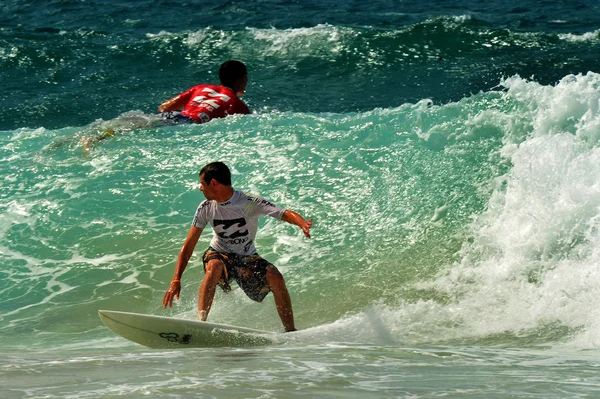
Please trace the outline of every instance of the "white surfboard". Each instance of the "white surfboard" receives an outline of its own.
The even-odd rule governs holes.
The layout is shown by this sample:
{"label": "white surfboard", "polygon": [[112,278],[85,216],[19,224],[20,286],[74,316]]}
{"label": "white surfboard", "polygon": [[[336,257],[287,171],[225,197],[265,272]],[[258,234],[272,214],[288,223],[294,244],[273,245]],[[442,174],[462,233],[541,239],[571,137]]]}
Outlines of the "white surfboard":
{"label": "white surfboard", "polygon": [[126,312],[105,310],[98,310],[99,316],[107,327],[122,337],[145,346],[153,348],[215,347],[231,347],[267,345],[274,342],[273,333],[253,329],[222,324],[175,318]]}

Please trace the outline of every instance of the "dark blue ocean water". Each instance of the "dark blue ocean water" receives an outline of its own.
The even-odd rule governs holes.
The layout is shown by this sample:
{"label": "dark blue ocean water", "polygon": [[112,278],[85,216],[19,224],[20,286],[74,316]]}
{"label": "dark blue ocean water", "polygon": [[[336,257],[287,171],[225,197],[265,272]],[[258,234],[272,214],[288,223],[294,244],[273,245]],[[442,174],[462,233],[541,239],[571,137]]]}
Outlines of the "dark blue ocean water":
{"label": "dark blue ocean water", "polygon": [[45,2],[4,0],[0,6],[0,67],[2,74],[0,129],[82,126],[98,118],[109,119],[129,110],[155,112],[156,104],[198,82],[217,81],[216,71],[223,59],[240,58],[249,65],[251,83],[246,98],[256,111],[269,110],[300,112],[363,112],[379,107],[385,108],[429,98],[438,103],[456,101],[472,93],[489,90],[499,84],[501,78],[516,74],[546,84],[553,84],[567,74],[585,73],[598,67],[598,40],[566,40],[559,35],[592,35],[599,27],[600,12],[596,1],[397,2],[393,1],[358,2],[302,1],[194,2],[144,1],[57,1]]}
{"label": "dark blue ocean water", "polygon": [[[597,1],[345,1],[58,1],[0,1],[0,338],[0,398],[130,397],[277,398],[297,397],[552,398],[599,396],[600,343],[600,8]],[[163,351],[147,349],[113,334],[98,319],[99,308],[195,319],[198,287],[203,275],[199,254],[209,243],[210,231],[204,233],[184,275],[181,299],[165,312],[161,302],[196,207],[203,198],[198,189],[198,169],[216,159],[230,164],[235,187],[253,192],[315,220],[310,241],[293,226],[263,219],[256,246],[286,276],[299,332],[277,346]],[[155,127],[151,124],[159,104],[197,83],[217,83],[218,66],[229,58],[246,62],[250,81],[244,98],[254,114],[224,118],[202,125]],[[250,301],[236,286],[231,294],[217,293],[209,320],[278,332],[282,329],[270,295],[261,305]],[[107,128],[115,129],[115,136],[89,146]]]}

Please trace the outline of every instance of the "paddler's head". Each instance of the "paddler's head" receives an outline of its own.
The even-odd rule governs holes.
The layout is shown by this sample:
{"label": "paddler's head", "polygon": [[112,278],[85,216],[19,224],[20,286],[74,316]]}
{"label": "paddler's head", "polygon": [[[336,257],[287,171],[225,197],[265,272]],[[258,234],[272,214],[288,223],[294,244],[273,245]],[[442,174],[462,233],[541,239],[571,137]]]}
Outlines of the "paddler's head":
{"label": "paddler's head", "polygon": [[222,85],[231,89],[239,96],[243,95],[245,92],[248,79],[247,70],[245,64],[236,60],[229,60],[222,64],[219,71],[219,77]]}

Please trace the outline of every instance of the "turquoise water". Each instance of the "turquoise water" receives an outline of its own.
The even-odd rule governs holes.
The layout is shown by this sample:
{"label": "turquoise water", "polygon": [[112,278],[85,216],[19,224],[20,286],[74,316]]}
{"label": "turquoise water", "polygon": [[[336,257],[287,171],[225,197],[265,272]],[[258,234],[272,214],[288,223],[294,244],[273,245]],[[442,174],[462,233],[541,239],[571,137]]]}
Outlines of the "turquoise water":
{"label": "turquoise water", "polygon": [[[380,2],[374,7],[353,3],[267,1],[240,4],[217,3],[85,2],[60,0],[39,9],[35,2],[2,2],[0,36],[0,158],[2,162],[0,193],[0,393],[9,398],[126,397],[284,398],[289,397],[421,397],[534,398],[599,396],[600,325],[598,321],[600,188],[600,19],[596,3],[502,2],[484,6],[474,2],[408,4]],[[214,160],[226,161],[232,168],[234,187],[257,193],[315,220],[310,241],[292,226],[264,218],[256,243],[261,255],[274,262],[285,275],[299,331],[268,347],[168,351],[147,349],[118,337],[100,323],[98,308],[194,318],[203,264],[196,253],[184,275],[181,298],[172,309],[162,310],[162,299],[195,210],[203,197],[198,188],[198,169]],[[215,68],[228,57],[246,61],[251,75],[245,100],[255,113],[194,126],[152,127],[157,104],[196,83],[216,81]],[[229,295],[218,291],[209,320],[278,332],[283,331],[270,296],[261,304],[251,302],[237,287]],[[109,127],[117,135],[87,147],[83,144]],[[203,234],[197,252],[207,246],[211,235]],[[164,12],[188,7],[195,12]]]}

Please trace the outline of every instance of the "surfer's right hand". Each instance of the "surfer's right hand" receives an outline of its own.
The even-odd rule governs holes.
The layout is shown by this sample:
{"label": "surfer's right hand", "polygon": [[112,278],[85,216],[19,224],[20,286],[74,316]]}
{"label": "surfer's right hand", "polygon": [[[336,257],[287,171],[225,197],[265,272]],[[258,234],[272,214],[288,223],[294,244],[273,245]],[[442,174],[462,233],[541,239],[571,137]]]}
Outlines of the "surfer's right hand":
{"label": "surfer's right hand", "polygon": [[172,281],[163,299],[163,307],[165,310],[168,304],[170,308],[171,307],[172,307],[174,297],[179,298],[181,288],[181,284],[180,281]]}

